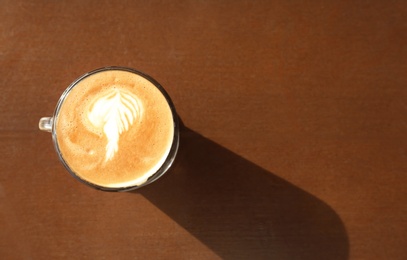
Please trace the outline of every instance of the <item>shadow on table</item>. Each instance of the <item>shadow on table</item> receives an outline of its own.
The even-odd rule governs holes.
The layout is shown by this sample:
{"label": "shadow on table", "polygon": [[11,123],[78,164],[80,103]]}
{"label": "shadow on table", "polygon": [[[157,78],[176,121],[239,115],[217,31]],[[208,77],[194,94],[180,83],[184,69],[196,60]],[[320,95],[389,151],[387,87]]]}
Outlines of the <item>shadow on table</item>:
{"label": "shadow on table", "polygon": [[224,259],[347,259],[349,252],[348,238],[343,224],[335,211],[322,201],[297,187],[189,129],[183,128],[178,156],[171,170],[158,181],[137,191],[143,195],[161,210]]}

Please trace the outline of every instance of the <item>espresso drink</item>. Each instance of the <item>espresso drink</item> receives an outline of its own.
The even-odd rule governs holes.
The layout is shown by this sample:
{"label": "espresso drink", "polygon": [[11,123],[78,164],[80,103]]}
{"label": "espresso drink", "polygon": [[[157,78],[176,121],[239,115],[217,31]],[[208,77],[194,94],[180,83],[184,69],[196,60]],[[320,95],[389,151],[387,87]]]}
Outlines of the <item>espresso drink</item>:
{"label": "espresso drink", "polygon": [[146,182],[148,178],[155,174],[164,163],[169,155],[174,140],[174,120],[171,108],[162,92],[149,80],[145,77],[129,70],[117,69],[109,69],[89,74],[75,83],[66,96],[60,103],[58,112],[55,118],[54,129],[58,149],[64,162],[76,176],[87,182],[101,187],[114,188],[121,188],[141,185]]}

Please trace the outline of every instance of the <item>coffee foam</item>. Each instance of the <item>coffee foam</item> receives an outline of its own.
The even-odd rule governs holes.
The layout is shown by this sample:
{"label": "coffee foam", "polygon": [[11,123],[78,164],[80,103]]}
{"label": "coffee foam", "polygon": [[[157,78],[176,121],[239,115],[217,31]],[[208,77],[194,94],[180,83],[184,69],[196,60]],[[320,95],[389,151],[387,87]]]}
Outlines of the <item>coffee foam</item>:
{"label": "coffee foam", "polygon": [[115,154],[119,149],[118,145],[119,137],[123,132],[128,130],[135,120],[140,119],[142,110],[142,107],[137,97],[130,92],[118,89],[120,88],[113,87],[104,92],[107,93],[101,93],[99,97],[92,102],[90,108],[86,110],[87,117],[94,129],[100,130],[102,127],[104,133],[108,140],[106,147],[106,151],[105,162],[112,159]]}
{"label": "coffee foam", "polygon": [[57,142],[62,156],[67,164],[77,176],[96,185],[114,188],[141,185],[160,168],[165,161],[171,148],[174,132],[172,112],[164,96],[150,81],[134,73],[118,70],[109,70],[90,75],[82,80],[69,92],[60,108],[56,123]]}

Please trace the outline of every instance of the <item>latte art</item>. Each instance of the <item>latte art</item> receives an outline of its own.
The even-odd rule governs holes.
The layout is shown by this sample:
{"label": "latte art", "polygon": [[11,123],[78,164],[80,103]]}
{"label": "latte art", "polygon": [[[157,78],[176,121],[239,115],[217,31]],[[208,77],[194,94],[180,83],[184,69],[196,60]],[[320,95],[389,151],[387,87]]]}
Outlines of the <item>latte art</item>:
{"label": "latte art", "polygon": [[118,145],[120,135],[125,131],[127,131],[134,122],[139,120],[141,116],[141,107],[136,96],[129,92],[128,92],[114,88],[110,88],[105,95],[99,96],[91,106],[90,111],[88,111],[88,118],[92,125],[97,129],[102,128],[107,139],[105,161],[111,160],[119,148]]}
{"label": "latte art", "polygon": [[173,113],[166,98],[158,87],[147,78],[132,72],[118,69],[111,69],[87,75],[74,85],[65,98],[59,110],[55,125],[58,148],[65,163],[76,176],[85,181],[101,187],[112,188],[118,188],[138,186],[144,184],[158,172],[169,156],[174,139],[175,127]]}

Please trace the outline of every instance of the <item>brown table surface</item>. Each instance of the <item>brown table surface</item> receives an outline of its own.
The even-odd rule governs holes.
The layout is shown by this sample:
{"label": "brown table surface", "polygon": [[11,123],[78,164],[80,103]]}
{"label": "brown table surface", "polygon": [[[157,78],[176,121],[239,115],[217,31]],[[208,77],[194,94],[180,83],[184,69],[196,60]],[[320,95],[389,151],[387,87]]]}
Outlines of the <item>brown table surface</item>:
{"label": "brown table surface", "polygon": [[[407,259],[407,1],[64,1],[28,1],[2,0],[0,5],[0,259]],[[80,183],[69,175],[57,158],[50,134],[38,130],[38,118],[51,115],[62,92],[75,79],[87,71],[111,65],[132,67],[151,75],[167,89],[185,126],[182,132],[180,153],[173,168],[158,181],[135,192],[111,193],[94,190]]]}

